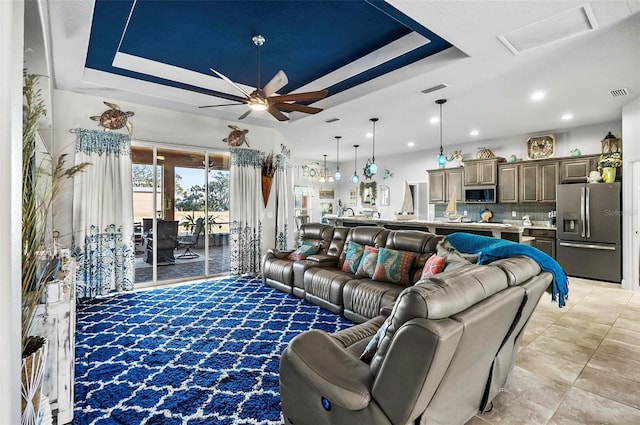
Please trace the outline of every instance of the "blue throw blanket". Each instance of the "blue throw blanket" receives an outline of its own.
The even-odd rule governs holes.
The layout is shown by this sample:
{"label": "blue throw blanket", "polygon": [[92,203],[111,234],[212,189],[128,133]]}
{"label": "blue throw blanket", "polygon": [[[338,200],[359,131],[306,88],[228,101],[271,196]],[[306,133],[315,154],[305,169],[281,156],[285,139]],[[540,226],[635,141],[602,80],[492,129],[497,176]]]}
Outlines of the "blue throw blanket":
{"label": "blue throw blanket", "polygon": [[458,252],[479,254],[478,264],[486,264],[499,259],[522,255],[530,258],[537,262],[542,270],[549,272],[553,275],[552,290],[552,301],[558,300],[558,304],[560,308],[564,306],[568,295],[568,279],[565,272],[559,264],[551,257],[545,253],[533,247],[506,240],[496,238],[465,233],[454,233],[445,237]]}

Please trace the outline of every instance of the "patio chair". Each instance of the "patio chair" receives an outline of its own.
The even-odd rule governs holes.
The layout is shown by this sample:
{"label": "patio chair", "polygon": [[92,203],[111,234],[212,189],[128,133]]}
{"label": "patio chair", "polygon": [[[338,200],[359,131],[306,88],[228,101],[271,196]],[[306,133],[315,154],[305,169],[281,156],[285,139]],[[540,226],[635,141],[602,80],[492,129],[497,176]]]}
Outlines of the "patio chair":
{"label": "patio chair", "polygon": [[191,248],[196,246],[198,242],[200,234],[203,224],[203,217],[197,219],[195,225],[193,234],[186,236],[182,236],[178,238],[178,244],[186,247],[185,251],[181,254],[176,257],[179,259],[191,259],[199,257],[198,253],[192,251]]}

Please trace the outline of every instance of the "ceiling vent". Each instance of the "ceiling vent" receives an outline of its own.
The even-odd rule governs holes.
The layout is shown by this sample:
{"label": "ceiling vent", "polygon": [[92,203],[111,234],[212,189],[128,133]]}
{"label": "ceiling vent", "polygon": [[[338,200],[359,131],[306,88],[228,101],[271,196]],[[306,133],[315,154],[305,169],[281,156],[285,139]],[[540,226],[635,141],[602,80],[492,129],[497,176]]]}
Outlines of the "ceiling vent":
{"label": "ceiling vent", "polygon": [[629,91],[625,88],[621,88],[619,89],[611,90],[610,93],[611,96],[615,98],[629,95]]}
{"label": "ceiling vent", "polygon": [[553,43],[583,34],[598,28],[593,13],[588,5],[579,7],[567,10],[561,13],[523,27],[497,37],[515,55]]}
{"label": "ceiling vent", "polygon": [[442,83],[435,86],[421,90],[420,89],[420,93],[425,94],[427,94],[444,88],[448,87],[448,85],[444,83]]}
{"label": "ceiling vent", "polygon": [[332,123],[340,120],[339,118],[335,117],[333,118],[332,118],[325,120],[325,123]]}

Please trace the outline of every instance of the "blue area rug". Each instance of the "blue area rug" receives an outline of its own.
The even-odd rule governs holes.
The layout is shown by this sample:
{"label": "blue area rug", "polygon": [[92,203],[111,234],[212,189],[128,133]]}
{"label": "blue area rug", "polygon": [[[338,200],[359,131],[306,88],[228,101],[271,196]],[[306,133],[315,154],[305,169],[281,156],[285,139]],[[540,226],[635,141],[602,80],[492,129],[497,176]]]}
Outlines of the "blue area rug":
{"label": "blue area rug", "polygon": [[281,415],[278,376],[280,355],[293,337],[308,329],[321,329],[330,333],[351,326],[351,322],[307,302],[264,285],[259,279],[229,278],[221,280],[125,294],[78,305],[77,314],[74,424],[127,424],[280,424]]}

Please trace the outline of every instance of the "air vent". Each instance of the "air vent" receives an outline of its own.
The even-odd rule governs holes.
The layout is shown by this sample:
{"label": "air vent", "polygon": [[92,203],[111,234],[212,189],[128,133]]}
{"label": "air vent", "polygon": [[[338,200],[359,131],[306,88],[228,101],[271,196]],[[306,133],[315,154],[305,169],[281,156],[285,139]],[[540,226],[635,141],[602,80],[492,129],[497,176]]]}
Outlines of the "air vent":
{"label": "air vent", "polygon": [[442,83],[435,86],[421,90],[419,91],[423,94],[427,94],[447,87],[449,85]]}
{"label": "air vent", "polygon": [[611,96],[615,98],[629,95],[629,91],[625,88],[621,88],[619,89],[611,90],[610,93]]}
{"label": "air vent", "polygon": [[332,118],[325,120],[325,123],[332,123],[340,120],[339,118],[335,117],[333,118]]}

